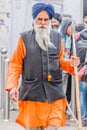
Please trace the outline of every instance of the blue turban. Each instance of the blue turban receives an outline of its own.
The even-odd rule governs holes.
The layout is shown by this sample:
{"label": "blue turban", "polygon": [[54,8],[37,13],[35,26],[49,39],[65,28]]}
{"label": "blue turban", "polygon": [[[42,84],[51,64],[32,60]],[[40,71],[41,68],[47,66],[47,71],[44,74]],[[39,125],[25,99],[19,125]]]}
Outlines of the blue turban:
{"label": "blue turban", "polygon": [[32,8],[32,15],[33,19],[35,19],[39,13],[43,10],[45,10],[48,14],[50,19],[52,19],[52,18],[54,15],[55,14],[54,7],[50,4],[40,3],[35,4]]}

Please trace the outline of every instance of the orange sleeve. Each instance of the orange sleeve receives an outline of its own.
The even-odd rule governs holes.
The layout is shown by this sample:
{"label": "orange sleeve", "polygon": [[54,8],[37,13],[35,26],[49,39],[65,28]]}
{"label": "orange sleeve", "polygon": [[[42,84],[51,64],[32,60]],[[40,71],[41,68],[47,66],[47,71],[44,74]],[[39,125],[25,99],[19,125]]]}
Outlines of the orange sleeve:
{"label": "orange sleeve", "polygon": [[8,65],[8,69],[6,83],[6,90],[9,91],[13,88],[16,87],[18,87],[18,84],[19,78],[22,72],[22,66],[23,58],[25,57],[26,53],[25,47],[21,36],[18,41],[18,43],[16,49],[15,49],[13,54],[10,60]]}
{"label": "orange sleeve", "polygon": [[73,74],[74,72],[74,67],[72,66],[70,66],[70,62],[68,58],[68,60],[64,58],[64,45],[63,41],[61,41],[60,54],[59,52],[58,58],[60,66],[61,69],[68,72],[68,73]]}

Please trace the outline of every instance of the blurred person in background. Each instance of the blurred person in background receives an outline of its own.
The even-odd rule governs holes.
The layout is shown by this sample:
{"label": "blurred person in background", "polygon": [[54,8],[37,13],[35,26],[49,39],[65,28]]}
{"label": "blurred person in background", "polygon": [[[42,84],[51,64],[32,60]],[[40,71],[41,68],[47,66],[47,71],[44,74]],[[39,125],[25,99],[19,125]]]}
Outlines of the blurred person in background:
{"label": "blurred person in background", "polygon": [[83,19],[83,22],[84,28],[87,28],[87,17],[86,15]]}
{"label": "blurred person in background", "polygon": [[[79,83],[80,91],[80,97],[81,111],[82,124],[85,128],[87,125],[87,82],[85,82],[82,80],[81,79]],[[77,56],[79,56],[80,60],[80,66],[83,66],[81,65],[85,63],[83,62],[87,62],[87,30],[84,30],[84,31],[80,33],[80,39],[79,37],[80,40],[76,42]]]}
{"label": "blurred person in background", "polygon": [[77,33],[80,32],[85,28],[83,24],[81,23],[75,25],[75,30]]}
{"label": "blurred person in background", "polygon": [[76,33],[75,34],[75,40],[76,42],[80,40],[81,40],[80,34],[83,32],[85,32],[83,31],[87,29],[87,17],[86,15],[83,19],[83,23],[76,24],[75,29]]}
{"label": "blurred person in background", "polygon": [[51,21],[51,25],[52,29],[57,30],[58,31],[62,20],[61,15],[62,14],[56,13],[55,14],[52,19]]}
{"label": "blurred person in background", "polygon": [[[77,56],[79,56],[81,62],[79,67],[83,65],[81,64],[84,64],[85,60],[87,60],[87,54],[86,56],[87,52],[87,17],[86,15],[83,19],[83,23],[77,25],[76,28],[77,33],[75,35],[76,38],[77,36],[76,41],[76,46],[77,52]],[[80,97],[81,111],[82,125],[84,127],[86,127],[87,125],[87,82],[85,82],[81,80],[80,80],[79,84],[80,90]]]}
{"label": "blurred person in background", "polygon": [[[65,117],[66,101],[64,91],[63,89],[61,69],[65,70],[72,74],[74,71],[74,66],[78,66],[80,62],[79,58],[72,55],[68,60],[64,59],[63,55],[64,53],[64,49],[60,34],[56,31],[50,29],[51,20],[55,13],[54,8],[51,4],[40,3],[36,3],[38,4],[33,5],[32,9],[33,25],[33,29],[25,32],[22,32],[18,41],[17,47],[16,48],[11,58],[9,63],[7,81],[6,86],[6,90],[10,92],[10,98],[15,101],[18,101],[19,107],[19,113],[16,122],[23,126],[26,130],[58,130],[58,128],[64,125],[65,125]],[[22,74],[22,78],[21,83],[19,90],[18,89],[18,80],[21,74]]]}
{"label": "blurred person in background", "polygon": [[[64,57],[65,59],[69,59],[73,52],[72,53],[73,49],[73,43],[72,34],[73,30],[71,29],[73,29],[72,24],[72,20],[69,18],[65,18],[63,19],[62,20],[60,29],[60,33],[64,42]],[[63,80],[63,84],[64,92],[65,92],[68,103],[70,104],[71,100],[71,92],[72,80],[72,76],[68,73],[66,71],[62,71]],[[68,114],[68,109],[67,112]]]}
{"label": "blurred person in background", "polygon": [[74,33],[75,42],[78,42],[80,39],[80,34],[85,28],[83,24],[84,23],[78,23],[80,24],[76,24],[75,27],[75,35]]}

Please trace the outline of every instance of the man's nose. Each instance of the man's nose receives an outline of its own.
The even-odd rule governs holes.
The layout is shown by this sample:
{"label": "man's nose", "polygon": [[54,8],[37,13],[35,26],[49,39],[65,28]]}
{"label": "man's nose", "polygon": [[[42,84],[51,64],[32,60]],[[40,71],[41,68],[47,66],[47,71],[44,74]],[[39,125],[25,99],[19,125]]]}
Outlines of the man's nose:
{"label": "man's nose", "polygon": [[41,23],[43,25],[47,24],[46,23],[45,20],[42,20]]}

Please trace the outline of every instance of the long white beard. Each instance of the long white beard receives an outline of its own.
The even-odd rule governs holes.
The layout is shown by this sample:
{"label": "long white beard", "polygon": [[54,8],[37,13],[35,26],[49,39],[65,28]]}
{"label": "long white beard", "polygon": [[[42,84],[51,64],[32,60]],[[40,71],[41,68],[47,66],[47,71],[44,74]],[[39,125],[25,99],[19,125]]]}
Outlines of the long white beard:
{"label": "long white beard", "polygon": [[53,43],[50,42],[50,27],[45,25],[44,26],[42,25],[37,25],[35,21],[34,22],[34,27],[36,34],[36,40],[38,44],[40,47],[41,48],[46,51],[48,50],[48,46],[50,48],[56,48]]}

